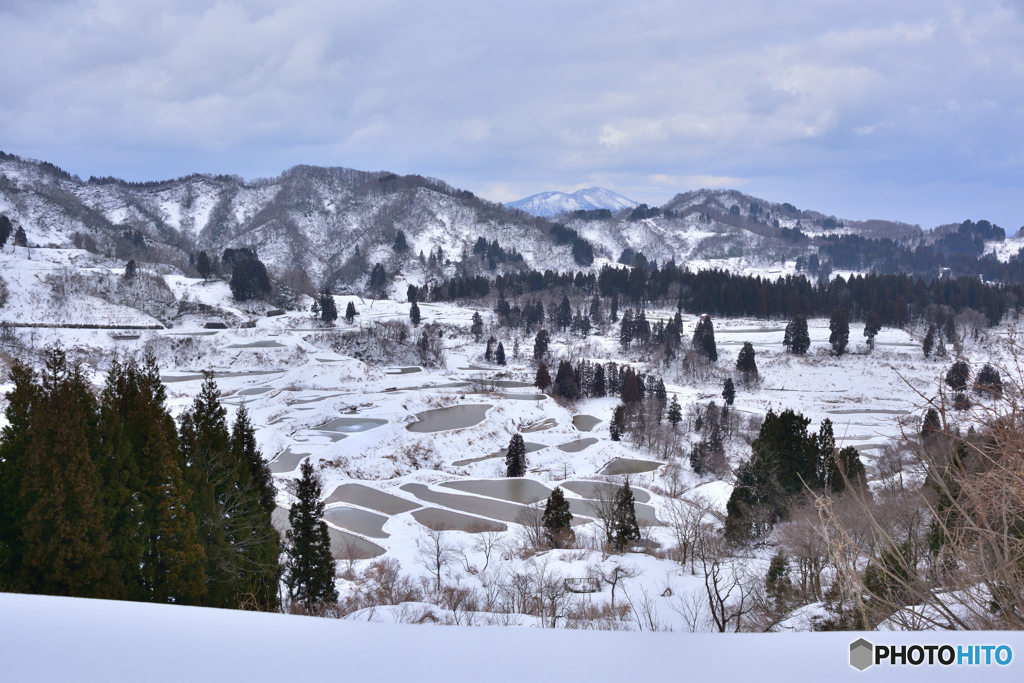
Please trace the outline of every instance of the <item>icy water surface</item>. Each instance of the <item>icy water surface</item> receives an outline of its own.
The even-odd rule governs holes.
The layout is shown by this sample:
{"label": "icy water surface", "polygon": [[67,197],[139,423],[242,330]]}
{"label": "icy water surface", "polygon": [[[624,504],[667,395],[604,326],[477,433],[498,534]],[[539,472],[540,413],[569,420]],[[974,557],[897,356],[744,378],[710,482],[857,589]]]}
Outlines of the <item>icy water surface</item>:
{"label": "icy water surface", "polygon": [[347,434],[365,432],[387,424],[387,420],[374,418],[346,417],[340,417],[332,420],[322,425],[315,427],[316,430],[342,433]]}
{"label": "icy water surface", "polygon": [[465,404],[445,408],[427,411],[417,414],[418,421],[406,426],[409,431],[419,433],[428,433],[472,427],[483,421],[487,412],[492,406],[488,404]]}
{"label": "icy water surface", "polygon": [[393,515],[411,511],[422,506],[405,499],[362,484],[349,483],[338,486],[324,502],[328,504],[339,502],[347,503],[379,511],[388,515]]}
{"label": "icy water surface", "polygon": [[572,421],[577,430],[583,432],[589,432],[598,424],[603,421],[593,416],[581,414],[573,417]]}
{"label": "icy water surface", "polygon": [[625,458],[616,458],[611,461],[601,470],[600,474],[607,475],[614,475],[635,474],[653,471],[659,468],[663,463]]}
{"label": "icy water surface", "polygon": [[377,538],[388,538],[389,536],[382,528],[388,517],[350,507],[336,507],[325,510],[324,519],[334,525],[362,535]]}
{"label": "icy water surface", "polygon": [[517,478],[509,479],[492,479],[455,481],[441,484],[443,487],[509,501],[528,504],[547,499],[550,495],[551,489],[539,482],[531,479]]}

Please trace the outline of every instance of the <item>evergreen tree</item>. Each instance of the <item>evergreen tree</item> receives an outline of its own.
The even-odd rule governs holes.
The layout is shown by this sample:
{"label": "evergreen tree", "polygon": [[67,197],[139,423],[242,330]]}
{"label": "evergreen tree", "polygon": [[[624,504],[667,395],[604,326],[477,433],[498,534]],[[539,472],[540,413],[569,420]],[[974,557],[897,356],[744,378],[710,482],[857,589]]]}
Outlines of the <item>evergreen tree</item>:
{"label": "evergreen tree", "polygon": [[692,340],[692,347],[712,362],[717,362],[717,351],[712,320],[709,315],[702,315],[696,327]]}
{"label": "evergreen tree", "polygon": [[591,393],[594,398],[601,398],[607,395],[606,377],[604,367],[598,363],[594,369],[593,381]]}
{"label": "evergreen tree", "polygon": [[951,343],[955,343],[959,340],[956,331],[956,325],[954,317],[951,312],[945,321],[944,334],[947,342]]}
{"label": "evergreen tree", "polygon": [[420,310],[416,301],[415,300],[411,303],[410,310],[410,321],[414,327],[418,327],[420,323],[421,318],[420,314]]}
{"label": "evergreen tree", "polygon": [[580,388],[571,364],[568,360],[561,360],[552,387],[552,393],[557,396],[561,396],[569,400],[575,400],[580,398]]}
{"label": "evergreen tree", "polygon": [[627,479],[615,494],[612,531],[612,542],[617,553],[622,553],[630,542],[640,540],[640,532],[638,523],[636,518],[634,497]]}
{"label": "evergreen tree", "polygon": [[200,251],[196,257],[196,268],[201,278],[205,279],[209,279],[213,273],[210,259],[208,253],[205,251]]}
{"label": "evergreen tree", "polygon": [[830,336],[829,341],[832,346],[834,355],[840,356],[844,354],[849,340],[849,325],[847,313],[844,309],[835,309],[832,314],[830,321]]}
{"label": "evergreen tree", "polygon": [[11,235],[13,228],[11,221],[6,215],[0,213],[0,249],[2,249],[6,244]]}
{"label": "evergreen tree", "polygon": [[21,569],[25,551],[25,540],[21,531],[27,514],[28,501],[22,498],[21,493],[27,461],[27,452],[31,439],[29,428],[34,414],[39,405],[40,395],[36,374],[30,366],[15,359],[10,368],[7,379],[14,386],[6,395],[8,403],[5,412],[7,423],[0,433],[0,586],[5,590],[15,590],[19,592],[32,592],[32,586],[22,582]]}
{"label": "evergreen tree", "polygon": [[493,358],[493,346],[496,340],[494,336],[490,336],[487,341],[484,356],[486,362],[492,362]]}
{"label": "evergreen tree", "polygon": [[777,613],[785,612],[787,605],[792,593],[792,584],[789,574],[789,562],[784,552],[780,549],[771,559],[765,579],[765,588],[773,610]]}
{"label": "evergreen tree", "polygon": [[540,361],[544,359],[548,352],[549,342],[549,335],[546,330],[539,330],[536,336],[533,351],[533,357],[535,361]]}
{"label": "evergreen tree", "polygon": [[126,265],[124,273],[123,278],[126,282],[133,282],[137,274],[137,267],[136,263],[133,259],[129,259]]}
{"label": "evergreen tree", "polygon": [[881,328],[881,322],[878,314],[872,309],[866,316],[863,334],[868,340],[869,350],[874,350],[874,340]]}
{"label": "evergreen tree", "polygon": [[393,249],[396,254],[401,254],[408,250],[408,245],[406,237],[403,231],[399,230],[396,235],[393,245]]}
{"label": "evergreen tree", "polygon": [[572,319],[572,308],[568,296],[563,296],[562,302],[557,309],[556,314],[556,323],[561,330],[563,331],[571,325]]}
{"label": "evergreen tree", "polygon": [[124,596],[124,587],[108,561],[109,543],[101,479],[93,457],[98,451],[98,412],[95,400],[77,363],[69,362],[63,349],[53,348],[46,351],[36,405],[30,414],[20,497],[25,508],[25,515],[20,531],[24,546],[20,582],[36,593],[83,597],[116,598]]}
{"label": "evergreen tree", "polygon": [[806,318],[802,316],[797,316],[787,325],[784,340],[784,345],[787,351],[796,355],[805,355],[810,347],[810,341]]}
{"label": "evergreen tree", "polygon": [[966,392],[970,379],[970,369],[967,363],[961,360],[954,363],[946,375],[945,382],[954,392],[961,393]]}
{"label": "evergreen tree", "polygon": [[538,368],[535,379],[534,386],[543,392],[552,386],[552,381],[546,364],[541,363]]}
{"label": "evergreen tree", "polygon": [[504,348],[502,342],[499,342],[495,353],[495,362],[500,366],[506,366],[506,356]]}
{"label": "evergreen tree", "polygon": [[328,291],[321,292],[319,304],[321,320],[331,326],[338,319],[338,313],[333,295]]}
{"label": "evergreen tree", "polygon": [[478,344],[480,340],[483,332],[483,321],[479,312],[474,312],[472,319],[471,332]]}
{"label": "evergreen tree", "polygon": [[931,354],[935,345],[935,340],[936,334],[934,326],[930,325],[922,343],[922,348],[925,358],[928,358]]}
{"label": "evergreen tree", "polygon": [[526,460],[526,450],[525,443],[521,434],[517,433],[512,436],[508,447],[505,460],[506,464],[506,477],[513,478],[525,476],[527,463]]}
{"label": "evergreen tree", "polygon": [[241,479],[248,484],[242,494],[246,496],[246,513],[253,517],[248,532],[248,538],[240,539],[245,561],[242,568],[248,575],[242,582],[242,590],[253,598],[258,607],[272,611],[277,605],[277,584],[280,577],[279,558],[281,553],[280,536],[272,522],[272,514],[276,507],[276,492],[269,466],[263,458],[256,442],[255,430],[249,418],[248,411],[244,403],[238,409],[231,436],[231,449],[235,459],[244,471]]}
{"label": "evergreen tree", "polygon": [[735,389],[734,384],[731,378],[726,378],[724,384],[722,396],[727,406],[732,406],[735,399]]}
{"label": "evergreen tree", "polygon": [[738,355],[736,368],[743,376],[744,381],[748,384],[752,381],[757,379],[758,375],[758,371],[756,363],[756,352],[751,342],[745,342]]}
{"label": "evergreen tree", "polygon": [[599,295],[595,293],[591,301],[589,313],[590,320],[596,325],[600,325],[604,322],[601,301]]}
{"label": "evergreen tree", "polygon": [[26,247],[27,249],[28,244],[27,239],[27,235],[23,227],[19,225],[15,232],[14,245],[17,246]]}
{"label": "evergreen tree", "polygon": [[681,407],[675,394],[673,397],[668,410],[667,418],[672,427],[676,428],[682,419]]}
{"label": "evergreen tree", "polygon": [[623,373],[621,384],[622,385],[620,397],[623,403],[628,407],[634,406],[642,400],[637,377],[632,367],[627,366]]}
{"label": "evergreen tree", "polygon": [[264,264],[257,258],[246,256],[236,261],[234,266],[230,283],[230,288],[235,301],[246,301],[266,298],[271,293],[271,283]]}
{"label": "evergreen tree", "polygon": [[613,293],[610,308],[610,321],[614,323],[618,321],[618,306],[619,308],[618,294],[617,292]]}
{"label": "evergreen tree", "polygon": [[986,363],[978,373],[974,383],[974,391],[978,394],[985,394],[997,398],[1002,395],[1003,387],[1000,374],[991,364]]}
{"label": "evergreen tree", "polygon": [[321,499],[322,492],[320,482],[311,463],[307,460],[301,464],[301,474],[296,491],[296,501],[289,512],[290,529],[286,533],[286,559],[284,567],[284,581],[289,591],[289,598],[302,604],[307,612],[313,613],[322,605],[337,602],[338,596],[335,584],[335,564],[331,551],[328,527],[323,520],[324,503]]}
{"label": "evergreen tree", "polygon": [[631,311],[627,310],[623,314],[620,327],[620,334],[619,339],[623,350],[628,350],[634,336],[634,332],[633,317]]}
{"label": "evergreen tree", "polygon": [[369,282],[369,288],[372,293],[379,298],[383,296],[387,283],[387,275],[383,265],[378,263],[373,266]]}
{"label": "evergreen tree", "polygon": [[542,519],[546,544],[552,548],[564,548],[571,547],[574,542],[574,533],[571,527],[573,517],[569,505],[560,487],[556,487],[552,492],[547,501]]}
{"label": "evergreen tree", "polygon": [[353,301],[349,301],[346,308],[345,319],[348,324],[352,324],[355,318],[358,314],[355,306]]}
{"label": "evergreen tree", "polygon": [[320,307],[319,298],[314,298],[312,302],[310,307],[310,311],[314,319],[319,319],[321,311]]}
{"label": "evergreen tree", "polygon": [[612,441],[620,441],[622,435],[625,430],[625,406],[620,404],[614,410],[612,419],[609,426],[610,437]]}

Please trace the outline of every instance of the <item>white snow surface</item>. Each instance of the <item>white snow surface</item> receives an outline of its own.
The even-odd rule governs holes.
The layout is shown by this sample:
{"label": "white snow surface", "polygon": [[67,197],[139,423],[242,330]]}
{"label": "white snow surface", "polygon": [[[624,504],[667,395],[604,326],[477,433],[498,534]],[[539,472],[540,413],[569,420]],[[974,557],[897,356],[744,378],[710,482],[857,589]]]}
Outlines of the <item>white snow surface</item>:
{"label": "white snow surface", "polygon": [[[885,680],[962,680],[967,671],[957,666],[875,666],[862,674],[848,665],[849,644],[860,637],[895,645],[921,643],[921,634],[886,633],[750,634],[687,634],[546,630],[523,628],[459,628],[365,623],[266,613],[0,593],[0,649],[4,679],[12,681],[104,683],[234,681],[448,681],[459,682],[582,681],[754,681]],[[1017,632],[962,632],[928,637],[928,642],[1011,645],[1017,653],[1024,651],[1024,634]],[[972,672],[988,681],[1020,680],[1017,658],[1009,666],[975,668]]]}

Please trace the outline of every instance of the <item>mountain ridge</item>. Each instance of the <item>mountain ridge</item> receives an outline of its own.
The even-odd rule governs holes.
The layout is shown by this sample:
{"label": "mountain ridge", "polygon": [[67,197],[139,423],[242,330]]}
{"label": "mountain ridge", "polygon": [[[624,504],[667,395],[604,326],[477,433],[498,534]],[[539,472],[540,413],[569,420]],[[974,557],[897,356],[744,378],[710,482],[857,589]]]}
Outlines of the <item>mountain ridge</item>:
{"label": "mountain ridge", "polygon": [[578,210],[588,210],[607,209],[614,213],[624,209],[637,207],[639,203],[604,188],[592,187],[579,190],[571,194],[558,191],[543,192],[506,204],[509,207],[525,211],[531,214],[548,218]]}

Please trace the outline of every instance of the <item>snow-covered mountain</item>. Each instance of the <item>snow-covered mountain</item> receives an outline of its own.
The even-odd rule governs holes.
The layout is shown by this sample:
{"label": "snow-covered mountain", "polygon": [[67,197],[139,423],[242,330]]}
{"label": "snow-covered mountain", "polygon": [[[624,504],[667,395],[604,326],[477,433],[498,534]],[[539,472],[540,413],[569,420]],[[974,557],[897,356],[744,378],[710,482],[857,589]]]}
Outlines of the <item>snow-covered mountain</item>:
{"label": "snow-covered mountain", "polygon": [[533,195],[507,204],[506,206],[524,211],[533,215],[549,217],[564,213],[581,210],[607,209],[613,212],[638,206],[637,202],[604,188],[592,187],[569,194],[561,192],[547,192]]}

